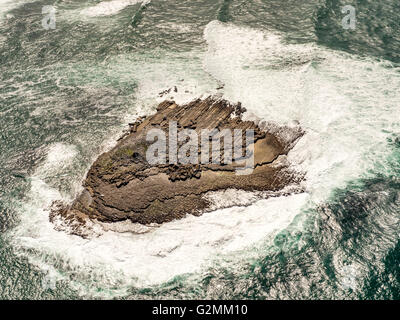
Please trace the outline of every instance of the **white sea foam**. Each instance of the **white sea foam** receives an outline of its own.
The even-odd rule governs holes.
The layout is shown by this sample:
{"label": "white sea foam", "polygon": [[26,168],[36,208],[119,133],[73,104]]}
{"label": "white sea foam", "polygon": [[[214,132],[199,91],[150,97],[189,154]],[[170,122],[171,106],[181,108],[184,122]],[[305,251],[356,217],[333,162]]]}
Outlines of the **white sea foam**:
{"label": "white sea foam", "polygon": [[142,5],[148,4],[151,0],[114,0],[110,1],[105,1],[101,2],[94,6],[86,8],[81,11],[81,14],[89,17],[104,16],[109,16],[117,14],[121,11],[127,7],[138,3],[142,3]]}
{"label": "white sea foam", "polygon": [[[287,227],[304,208],[327,199],[334,188],[344,186],[347,181],[364,175],[376,165],[375,161],[380,158],[383,171],[385,163],[387,132],[399,131],[398,107],[400,80],[398,71],[382,63],[332,51],[312,44],[290,45],[285,43],[278,34],[254,30],[213,21],[207,26],[204,35],[209,48],[203,59],[204,72],[200,69],[203,53],[193,52],[187,60],[169,56],[164,59],[140,57],[136,60],[125,56],[120,56],[110,61],[110,69],[121,77],[133,77],[138,81],[137,101],[142,113],[150,113],[156,101],[155,96],[164,89],[177,85],[178,92],[171,91],[170,95],[179,102],[185,102],[204,93],[213,93],[218,83],[225,83],[224,96],[231,101],[241,101],[250,113],[262,119],[289,126],[295,119],[308,132],[288,155],[289,160],[307,175],[305,185],[306,193],[257,201],[247,193],[243,200],[253,204],[247,207],[235,207],[207,213],[200,217],[187,217],[138,234],[108,231],[96,239],[87,240],[54,230],[44,209],[55,199],[71,200],[44,181],[55,172],[66,170],[78,153],[73,146],[57,145],[50,149],[48,157],[32,178],[30,200],[25,203],[20,224],[13,232],[15,247],[36,249],[43,255],[27,255],[35,264],[47,271],[54,259],[60,259],[78,274],[98,274],[102,280],[92,286],[74,279],[77,288],[83,286],[82,293],[96,292],[99,287],[107,288],[150,285],[164,282],[178,275],[195,272],[211,263],[217,255],[236,254],[260,241],[271,240],[277,232]],[[217,204],[238,195],[236,194],[214,199]],[[127,231],[126,226],[120,226],[122,231]],[[117,290],[110,294],[125,293]]]}
{"label": "white sea foam", "polygon": [[1,0],[0,3],[0,21],[6,19],[11,19],[15,17],[13,15],[9,13],[9,11],[25,3],[28,3],[33,1],[25,0]]}
{"label": "white sea foam", "polygon": [[[65,156],[60,153],[61,144],[57,144],[50,151],[46,160],[32,178],[30,200],[24,207],[25,212],[21,217],[21,224],[13,232],[15,248],[21,248],[20,254],[27,248],[38,250],[43,254],[28,255],[32,263],[40,267],[45,271],[52,270],[55,257],[61,257],[69,267],[61,273],[51,272],[57,280],[65,280],[67,272],[78,273],[97,274],[107,281],[97,285],[111,287],[121,281],[126,289],[129,285],[142,286],[156,284],[170,280],[175,276],[198,271],[209,263],[215,255],[227,254],[241,250],[269,235],[271,237],[290,223],[306,199],[306,194],[292,195],[285,200],[277,198],[257,201],[250,207],[237,207],[206,213],[200,217],[189,216],[181,220],[148,229],[138,233],[106,231],[101,236],[89,240],[54,230],[54,226],[48,220],[48,213],[44,210],[55,200],[65,200],[59,192],[45,183],[44,172],[52,172],[60,165],[72,160],[75,152],[66,152],[72,146],[65,146]],[[96,287],[88,283],[85,294],[92,289],[94,294]],[[282,207],[283,201],[288,201],[288,205]],[[80,289],[80,283],[75,286]]]}
{"label": "white sea foam", "polygon": [[[137,85],[135,93],[135,99],[137,103],[133,105],[134,112],[142,115],[153,113],[156,105],[166,99],[173,100],[180,104],[189,102],[196,98],[209,96],[216,93],[218,82],[202,70],[202,62],[201,58],[204,53],[197,51],[192,52],[178,53],[158,52],[136,55],[120,55],[113,57],[109,60],[109,67],[111,75],[119,78],[119,82],[125,80],[130,81],[134,80]],[[126,120],[132,122],[131,114],[129,114]],[[165,94],[159,95],[165,91]]]}
{"label": "white sea foam", "polygon": [[376,167],[376,159],[382,159],[383,163],[388,151],[386,144],[387,132],[394,132],[399,129],[400,119],[393,116],[399,114],[400,94],[397,89],[400,85],[400,74],[398,69],[388,67],[390,63],[361,58],[320,47],[314,44],[286,44],[280,35],[272,32],[266,32],[213,21],[205,27],[204,36],[208,45],[208,51],[204,60],[205,69],[217,79],[225,84],[224,96],[231,101],[241,101],[250,112],[263,119],[289,125],[296,120],[307,132],[289,155],[289,160],[307,173],[307,188],[315,202],[325,201],[335,187],[344,187],[347,181],[358,178]]}

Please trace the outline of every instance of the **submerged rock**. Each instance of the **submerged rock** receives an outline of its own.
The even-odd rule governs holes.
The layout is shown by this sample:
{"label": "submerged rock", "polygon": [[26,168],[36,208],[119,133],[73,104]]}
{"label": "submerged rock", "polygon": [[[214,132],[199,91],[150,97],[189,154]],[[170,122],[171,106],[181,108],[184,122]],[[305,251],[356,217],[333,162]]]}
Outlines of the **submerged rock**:
{"label": "submerged rock", "polygon": [[[83,183],[84,190],[71,205],[55,203],[50,215],[50,220],[54,222],[60,219],[69,226],[72,233],[84,235],[81,227],[86,224],[119,222],[127,220],[144,225],[159,224],[182,218],[188,214],[199,215],[212,208],[212,204],[206,195],[211,192],[231,189],[261,192],[282,190],[286,186],[300,181],[302,177],[290,171],[287,165],[277,159],[281,156],[285,156],[304,132],[299,128],[278,127],[266,124],[258,125],[251,121],[242,121],[242,113],[246,110],[239,104],[233,105],[226,101],[210,97],[203,100],[199,99],[184,105],[179,105],[171,101],[165,101],[158,106],[155,114],[130,124],[130,130],[119,139],[115,147],[99,156],[90,169]],[[166,133],[166,141],[172,136],[170,124],[175,122],[178,133],[189,128],[200,137],[203,129],[231,130],[240,129],[243,135],[233,137],[233,142],[240,139],[241,157],[224,162],[226,152],[227,159],[231,154],[224,151],[225,139],[219,144],[213,145],[210,137],[209,162],[182,164],[172,162],[169,144],[165,150],[160,150],[154,154],[165,159],[164,163],[153,163],[148,160],[149,149],[155,141],[148,141],[149,130],[160,129]],[[178,142],[178,149],[185,145],[199,147],[195,158],[200,160],[204,149],[197,140],[191,141],[186,140]],[[216,147],[223,163],[211,163],[213,151]],[[252,167],[240,172],[249,157],[253,157]],[[246,129],[254,132],[254,140],[249,142],[245,136]]]}

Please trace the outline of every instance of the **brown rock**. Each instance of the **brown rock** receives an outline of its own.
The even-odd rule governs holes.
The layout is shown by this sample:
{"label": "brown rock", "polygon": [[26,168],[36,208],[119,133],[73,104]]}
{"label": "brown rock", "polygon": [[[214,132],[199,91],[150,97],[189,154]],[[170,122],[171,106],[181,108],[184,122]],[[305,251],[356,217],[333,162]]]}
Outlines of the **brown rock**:
{"label": "brown rock", "polygon": [[[75,216],[75,221],[82,222],[83,217],[104,222],[115,222],[129,219],[133,222],[143,224],[162,223],[182,218],[187,214],[199,215],[210,207],[210,202],[203,196],[211,191],[225,190],[230,188],[249,191],[277,191],[302,178],[288,170],[286,166],[276,164],[276,159],[281,155],[285,155],[302,135],[303,131],[299,129],[278,128],[261,130],[254,122],[241,120],[242,113],[246,111],[240,104],[232,105],[224,100],[218,100],[211,97],[204,100],[199,99],[182,106],[170,101],[165,101],[158,106],[155,114],[131,124],[130,129],[111,150],[99,156],[90,169],[83,184],[84,190],[78,198],[69,206],[59,207],[51,213],[51,219],[58,216],[70,219]],[[200,129],[254,129],[254,171],[247,175],[237,175],[235,171],[243,165],[237,160],[227,164],[164,164],[150,165],[146,159],[146,151],[153,142],[146,141],[146,134],[150,129],[159,128],[168,133],[169,121],[177,121],[178,131],[188,128],[195,129],[200,138]],[[274,135],[271,131],[279,133]]]}

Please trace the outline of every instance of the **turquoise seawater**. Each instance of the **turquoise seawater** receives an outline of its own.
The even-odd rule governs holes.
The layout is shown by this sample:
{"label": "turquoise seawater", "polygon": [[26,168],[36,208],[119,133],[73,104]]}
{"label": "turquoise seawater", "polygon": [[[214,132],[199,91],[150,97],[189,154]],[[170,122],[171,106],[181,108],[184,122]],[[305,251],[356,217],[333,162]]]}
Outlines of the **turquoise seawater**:
{"label": "turquoise seawater", "polygon": [[[400,2],[393,0],[309,0],[305,1],[259,0],[153,0],[149,1],[123,0],[16,1],[0,0],[0,299],[63,299],[114,298],[137,299],[166,298],[265,299],[400,299]],[[82,180],[94,159],[110,146],[135,117],[153,112],[160,99],[158,93],[176,85],[179,91],[172,97],[180,102],[218,92],[233,102],[241,101],[249,115],[280,125],[298,122],[307,133],[287,157],[293,168],[306,175],[303,193],[251,202],[248,206],[218,210],[198,218],[191,217],[145,234],[109,232],[95,239],[83,239],[56,230],[48,220],[48,205],[57,198],[70,202],[80,190]],[[45,30],[42,25],[42,7],[51,4],[55,8],[56,28]],[[344,29],[342,8],[351,4],[356,10],[356,29]]]}

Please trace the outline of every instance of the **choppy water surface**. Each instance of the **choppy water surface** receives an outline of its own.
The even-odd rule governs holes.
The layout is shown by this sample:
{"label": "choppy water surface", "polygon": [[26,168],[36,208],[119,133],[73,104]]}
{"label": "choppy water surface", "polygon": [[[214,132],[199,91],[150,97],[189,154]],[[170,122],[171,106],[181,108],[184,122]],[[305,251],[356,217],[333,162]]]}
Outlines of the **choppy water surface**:
{"label": "choppy water surface", "polygon": [[[0,297],[4,299],[42,298],[160,298],[317,299],[400,299],[400,105],[400,5],[398,1],[291,1],[271,0],[171,1],[163,0],[55,1],[57,28],[45,30],[42,25],[44,1],[0,1]],[[80,190],[85,173],[97,156],[112,145],[123,129],[137,116],[154,112],[161,91],[177,85],[173,98],[182,103],[201,96],[216,93],[221,83],[223,96],[233,102],[240,101],[247,109],[247,117],[258,117],[281,125],[299,122],[307,133],[288,155],[294,169],[306,173],[304,193],[255,201],[247,207],[239,206],[169,223],[144,234],[108,232],[97,238],[89,240],[56,231],[48,220],[47,206],[55,199],[71,201]],[[341,8],[348,3],[356,8],[356,30],[343,30]],[[226,192],[216,196],[218,202],[232,196],[245,202],[252,198],[251,194]]]}

